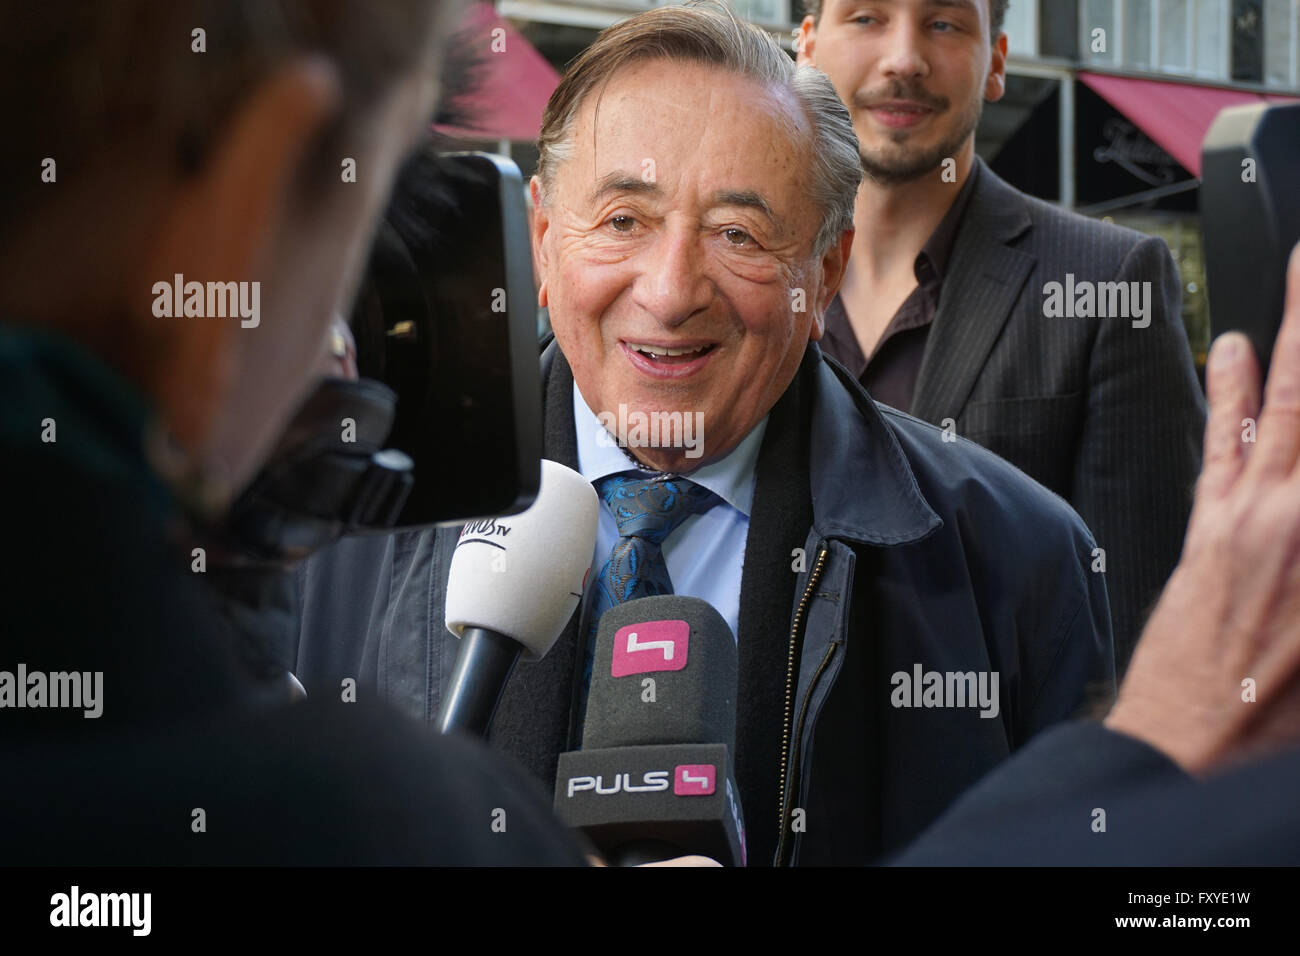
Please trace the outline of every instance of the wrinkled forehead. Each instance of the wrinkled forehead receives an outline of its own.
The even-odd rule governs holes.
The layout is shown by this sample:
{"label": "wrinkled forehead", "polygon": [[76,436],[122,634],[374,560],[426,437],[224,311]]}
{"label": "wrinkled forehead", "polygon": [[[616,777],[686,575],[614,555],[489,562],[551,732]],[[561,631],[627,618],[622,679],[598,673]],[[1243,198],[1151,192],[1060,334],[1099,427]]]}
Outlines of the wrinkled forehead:
{"label": "wrinkled forehead", "polygon": [[659,185],[663,191],[690,189],[757,191],[793,202],[795,197],[780,194],[798,191],[809,161],[811,127],[795,91],[778,84],[764,82],[706,64],[655,59],[627,63],[594,88],[576,111],[571,138],[571,154],[565,162],[571,184],[590,189],[612,177],[627,175]]}

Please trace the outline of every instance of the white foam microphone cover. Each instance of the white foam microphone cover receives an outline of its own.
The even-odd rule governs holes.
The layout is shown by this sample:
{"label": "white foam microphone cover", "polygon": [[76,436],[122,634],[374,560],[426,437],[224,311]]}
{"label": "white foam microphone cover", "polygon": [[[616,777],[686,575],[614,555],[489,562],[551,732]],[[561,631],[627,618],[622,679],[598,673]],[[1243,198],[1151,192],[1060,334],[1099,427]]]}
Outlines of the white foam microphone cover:
{"label": "white foam microphone cover", "polygon": [[446,595],[445,624],[459,638],[466,627],[478,627],[511,637],[524,646],[524,659],[535,660],[544,656],[554,644],[580,601],[592,563],[600,504],[594,488],[580,474],[553,461],[543,460],[539,493],[533,505],[521,514],[472,522],[464,526],[452,560]]}

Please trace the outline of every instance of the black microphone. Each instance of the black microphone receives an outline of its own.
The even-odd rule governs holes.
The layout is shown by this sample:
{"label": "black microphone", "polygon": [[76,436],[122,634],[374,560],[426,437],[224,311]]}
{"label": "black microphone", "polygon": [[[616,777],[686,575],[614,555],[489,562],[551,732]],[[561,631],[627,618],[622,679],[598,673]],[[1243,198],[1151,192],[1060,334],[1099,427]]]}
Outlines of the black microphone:
{"label": "black microphone", "polygon": [[550,650],[580,601],[594,552],[599,503],[592,485],[575,471],[543,459],[539,494],[533,506],[521,514],[472,522],[464,526],[452,559],[446,593],[445,624],[462,642],[437,723],[441,733],[455,731],[485,737],[509,676],[521,654],[527,659],[538,660]]}
{"label": "black microphone", "polygon": [[613,865],[632,865],[699,853],[731,866],[745,866],[744,826],[734,771],[737,648],[729,626],[710,604],[692,597],[668,595],[638,599],[612,608],[600,618],[581,750],[559,755],[554,808],[567,825],[581,830]]}

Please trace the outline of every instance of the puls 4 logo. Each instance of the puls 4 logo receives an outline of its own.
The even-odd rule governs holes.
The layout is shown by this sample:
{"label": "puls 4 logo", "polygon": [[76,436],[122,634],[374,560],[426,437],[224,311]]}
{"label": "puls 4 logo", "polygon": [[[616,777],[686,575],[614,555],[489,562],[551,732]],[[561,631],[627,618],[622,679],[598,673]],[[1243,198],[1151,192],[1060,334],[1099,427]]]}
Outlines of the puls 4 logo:
{"label": "puls 4 logo", "polygon": [[716,786],[716,770],[714,765],[679,765],[674,772],[674,794],[680,796],[706,796],[714,793]]}
{"label": "puls 4 logo", "polygon": [[649,792],[664,791],[669,788],[669,773],[665,771],[650,771],[641,775],[641,783],[633,784],[631,780],[632,775],[626,772],[614,774],[611,782],[606,783],[603,775],[594,776],[584,775],[570,778],[568,782],[568,797],[573,798],[578,792],[591,791],[599,795],[609,795],[624,792]]}
{"label": "puls 4 logo", "polygon": [[712,765],[679,765],[672,771],[649,771],[640,775],[638,782],[633,782],[633,774],[629,772],[616,773],[608,780],[602,775],[583,775],[572,777],[567,782],[567,796],[572,799],[577,793],[588,792],[603,796],[622,793],[657,792],[667,791],[671,786],[674,796],[708,796],[714,794],[716,787],[716,767]]}
{"label": "puls 4 logo", "polygon": [[622,627],[615,634],[610,676],[621,677],[645,673],[683,670],[687,662],[690,628],[687,622],[680,620],[663,620],[642,622]]}

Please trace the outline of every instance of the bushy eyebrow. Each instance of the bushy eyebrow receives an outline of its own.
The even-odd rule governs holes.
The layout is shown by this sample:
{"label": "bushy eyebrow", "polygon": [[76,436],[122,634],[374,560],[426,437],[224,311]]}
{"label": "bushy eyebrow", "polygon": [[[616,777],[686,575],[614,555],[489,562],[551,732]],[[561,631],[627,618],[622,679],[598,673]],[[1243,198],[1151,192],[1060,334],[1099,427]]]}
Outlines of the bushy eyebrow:
{"label": "bushy eyebrow", "polygon": [[713,195],[713,205],[738,206],[755,209],[765,215],[773,224],[779,224],[779,219],[773,211],[769,203],[758,193],[754,191],[722,191]]}
{"label": "bushy eyebrow", "polygon": [[602,199],[611,194],[624,193],[647,195],[660,195],[662,192],[657,183],[620,172],[613,172],[598,180],[595,188],[589,198],[589,202],[594,205]]}
{"label": "bushy eyebrow", "polygon": [[[657,183],[621,172],[613,172],[599,179],[588,201],[593,205],[609,195],[622,193],[657,196],[663,193]],[[725,190],[712,194],[711,206],[736,206],[753,209],[761,213],[775,226],[780,226],[781,222],[768,201],[756,190]]]}

